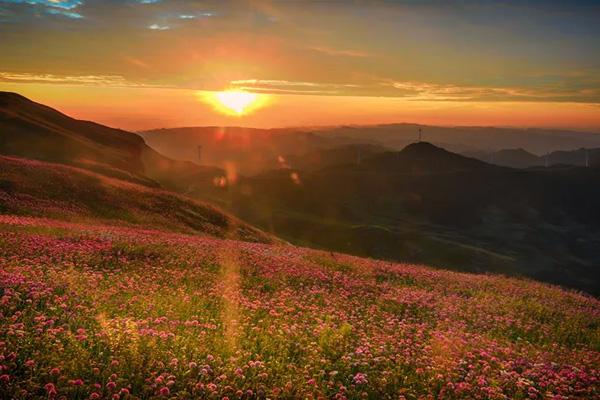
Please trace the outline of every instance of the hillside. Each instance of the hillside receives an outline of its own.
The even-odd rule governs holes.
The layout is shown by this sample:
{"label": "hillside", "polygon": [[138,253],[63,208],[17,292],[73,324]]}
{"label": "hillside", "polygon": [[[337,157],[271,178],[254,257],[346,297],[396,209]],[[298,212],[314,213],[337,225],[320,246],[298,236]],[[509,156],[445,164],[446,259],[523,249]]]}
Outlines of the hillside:
{"label": "hillside", "polygon": [[197,234],[207,234],[253,241],[272,242],[273,238],[208,204],[196,201],[174,193],[109,177],[83,169],[64,165],[11,157],[0,156],[0,213],[52,218],[81,222],[91,221],[130,226],[139,226]]}
{"label": "hillside", "polygon": [[119,178],[151,186],[161,185],[172,188],[185,189],[192,183],[199,182],[211,183],[214,177],[223,175],[222,170],[210,167],[201,167],[189,162],[175,161],[161,155],[147,145],[141,137],[133,133],[111,128],[91,122],[73,119],[53,109],[34,102],[16,93],[0,92],[0,154],[74,165]]}
{"label": "hillside", "polygon": [[0,305],[0,351],[3,357],[0,390],[2,398],[189,398],[250,399],[259,398],[416,399],[432,397],[442,399],[473,398],[520,399],[591,399],[600,396],[600,302],[590,297],[527,280],[435,270],[422,266],[392,263],[288,246],[276,246],[177,234],[156,230],[111,227],[95,224],[77,224],[37,218],[0,215],[0,284],[4,291]]}
{"label": "hillside", "polygon": [[244,188],[230,194],[231,210],[246,220],[292,242],[372,257],[423,263],[466,271],[490,271],[527,276],[600,294],[599,252],[600,238],[600,170],[570,167],[556,169],[518,170],[495,166],[449,152],[427,143],[416,143],[399,152],[378,154],[361,162],[335,166],[312,172],[285,170],[263,174],[245,182]]}
{"label": "hillside", "polygon": [[537,166],[542,166],[546,164],[546,160],[521,148],[517,149],[505,149],[493,152],[485,152],[481,151],[464,153],[465,156],[474,158],[496,165],[514,168],[527,168]]}

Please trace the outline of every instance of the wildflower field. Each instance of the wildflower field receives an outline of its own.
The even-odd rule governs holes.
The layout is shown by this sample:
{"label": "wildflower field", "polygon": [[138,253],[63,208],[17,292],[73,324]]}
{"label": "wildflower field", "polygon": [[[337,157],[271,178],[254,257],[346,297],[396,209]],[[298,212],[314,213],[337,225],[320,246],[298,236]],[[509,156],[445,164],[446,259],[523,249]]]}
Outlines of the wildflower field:
{"label": "wildflower field", "polygon": [[377,261],[277,244],[262,244],[130,227],[74,223],[34,217],[0,215],[0,398],[40,398],[117,399],[180,398],[237,399],[273,398],[398,399],[588,399],[600,397],[600,302],[594,298],[531,281],[496,276],[463,274],[417,266]]}

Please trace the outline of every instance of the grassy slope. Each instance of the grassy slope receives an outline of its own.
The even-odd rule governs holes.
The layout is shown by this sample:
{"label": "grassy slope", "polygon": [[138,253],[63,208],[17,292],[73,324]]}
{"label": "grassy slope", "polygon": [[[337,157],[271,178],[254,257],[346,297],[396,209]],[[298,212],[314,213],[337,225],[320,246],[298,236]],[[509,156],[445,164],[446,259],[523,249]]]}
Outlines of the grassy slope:
{"label": "grassy slope", "polygon": [[600,303],[596,299],[531,281],[493,276],[465,274],[412,265],[384,262],[294,247],[243,242],[149,230],[63,222],[29,217],[0,216],[0,352],[1,356],[0,395],[5,398],[44,398],[63,395],[72,398],[163,398],[253,399],[258,398],[421,399],[425,398],[558,399],[588,399],[600,396]]}
{"label": "grassy slope", "polygon": [[80,221],[99,220],[109,223],[129,224],[194,233],[204,233],[253,241],[272,241],[271,237],[208,204],[197,201],[166,191],[108,177],[86,170],[68,166],[18,158],[0,156],[0,212],[24,215],[41,216]]}

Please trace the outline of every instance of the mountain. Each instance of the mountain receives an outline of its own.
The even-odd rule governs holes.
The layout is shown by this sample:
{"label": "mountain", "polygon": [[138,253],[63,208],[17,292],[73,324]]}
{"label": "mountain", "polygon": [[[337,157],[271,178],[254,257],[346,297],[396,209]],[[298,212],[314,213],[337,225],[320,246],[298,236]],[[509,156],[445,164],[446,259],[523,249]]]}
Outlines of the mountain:
{"label": "mountain", "polygon": [[505,149],[492,152],[476,151],[463,153],[465,156],[474,158],[496,165],[514,168],[527,168],[535,166],[541,166],[545,164],[544,158],[531,153],[521,148],[516,149]]}
{"label": "mountain", "polygon": [[[329,156],[334,159],[352,146],[361,146],[365,149],[390,149],[399,150],[416,141],[420,128],[425,139],[439,147],[486,161],[491,162],[491,153],[501,152],[494,154],[495,164],[519,168],[541,165],[535,155],[556,151],[569,151],[583,147],[600,147],[600,134],[563,130],[523,128],[467,127],[445,127],[410,124],[387,124],[387,125],[341,126],[313,128],[307,127],[272,129],[260,129],[233,127],[198,127],[163,129],[140,132],[150,146],[168,157],[228,169],[235,168],[237,173],[248,175],[257,175],[270,169],[287,166],[299,169],[315,169],[318,164],[331,165],[336,162],[316,160],[326,160],[317,153],[330,150]],[[356,161],[356,155],[347,154]],[[313,166],[305,164],[312,159]]]}
{"label": "mountain", "polygon": [[480,161],[453,153],[427,142],[418,142],[410,144],[399,152],[389,152],[366,159],[362,164],[356,167],[357,170],[386,170],[391,172],[416,173],[450,173],[455,172],[494,168],[491,165]]}
{"label": "mountain", "polygon": [[211,182],[215,176],[221,176],[225,173],[217,168],[201,167],[189,162],[175,161],[161,155],[147,145],[141,137],[135,134],[90,122],[73,119],[51,108],[34,102],[16,93],[0,92],[0,154],[36,159],[73,165],[96,171],[108,175],[152,186],[164,186],[183,189],[195,182]]}
{"label": "mountain", "polygon": [[462,126],[446,127],[411,124],[385,124],[366,126],[342,126],[328,129],[319,133],[326,137],[342,137],[346,139],[363,140],[368,139],[372,142],[394,149],[400,149],[416,140],[420,128],[424,140],[454,152],[460,153],[478,151],[495,151],[507,148],[522,148],[535,154],[545,154],[549,152],[560,150],[571,150],[583,147],[600,147],[600,133],[593,133],[564,130],[533,128],[461,127]]}
{"label": "mountain", "polygon": [[600,294],[600,255],[596,250],[600,244],[600,170],[574,167],[522,170],[496,166],[450,152],[428,143],[414,143],[400,151],[377,154],[357,164],[350,163],[308,172],[293,169],[273,171],[246,180],[243,185],[228,192],[228,206],[236,215],[278,236],[295,243],[337,250],[365,256],[425,264],[466,271],[493,272],[527,276]]}
{"label": "mountain", "polygon": [[[306,128],[290,129],[259,129],[235,127],[190,127],[186,128],[158,129],[139,133],[150,146],[165,155],[177,159],[191,161],[205,165],[213,165],[225,169],[235,168],[236,172],[247,175],[252,175],[284,165],[287,157],[301,156],[308,153],[356,142],[356,140],[348,140],[344,138],[329,138],[313,132],[307,132]],[[361,143],[369,141],[365,138]]]}
{"label": "mountain", "polygon": [[600,148],[592,148],[588,149],[584,148],[570,151],[557,151],[553,152],[548,155],[548,161],[550,165],[568,165],[583,166],[596,167],[600,167]]}
{"label": "mountain", "polygon": [[559,165],[584,166],[595,167],[600,166],[600,148],[592,149],[581,148],[576,150],[566,151],[555,151],[541,156],[537,156],[528,152],[523,149],[507,149],[494,152],[486,152],[480,151],[463,153],[464,155],[479,159],[497,165],[506,166],[514,168],[529,168],[539,166],[549,166]]}

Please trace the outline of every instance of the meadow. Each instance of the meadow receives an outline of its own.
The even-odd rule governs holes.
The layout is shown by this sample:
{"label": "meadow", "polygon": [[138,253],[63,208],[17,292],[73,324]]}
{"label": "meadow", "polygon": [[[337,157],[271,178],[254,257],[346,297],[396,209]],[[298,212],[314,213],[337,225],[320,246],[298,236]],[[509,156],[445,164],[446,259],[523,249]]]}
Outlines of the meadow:
{"label": "meadow", "polygon": [[587,399],[600,397],[600,301],[592,297],[529,280],[490,275],[466,274],[413,265],[373,260],[280,244],[255,243],[131,226],[117,226],[101,222],[71,222],[45,218],[0,214],[0,397],[19,399],[144,399],[159,398],[254,399],[258,398],[287,399]]}

